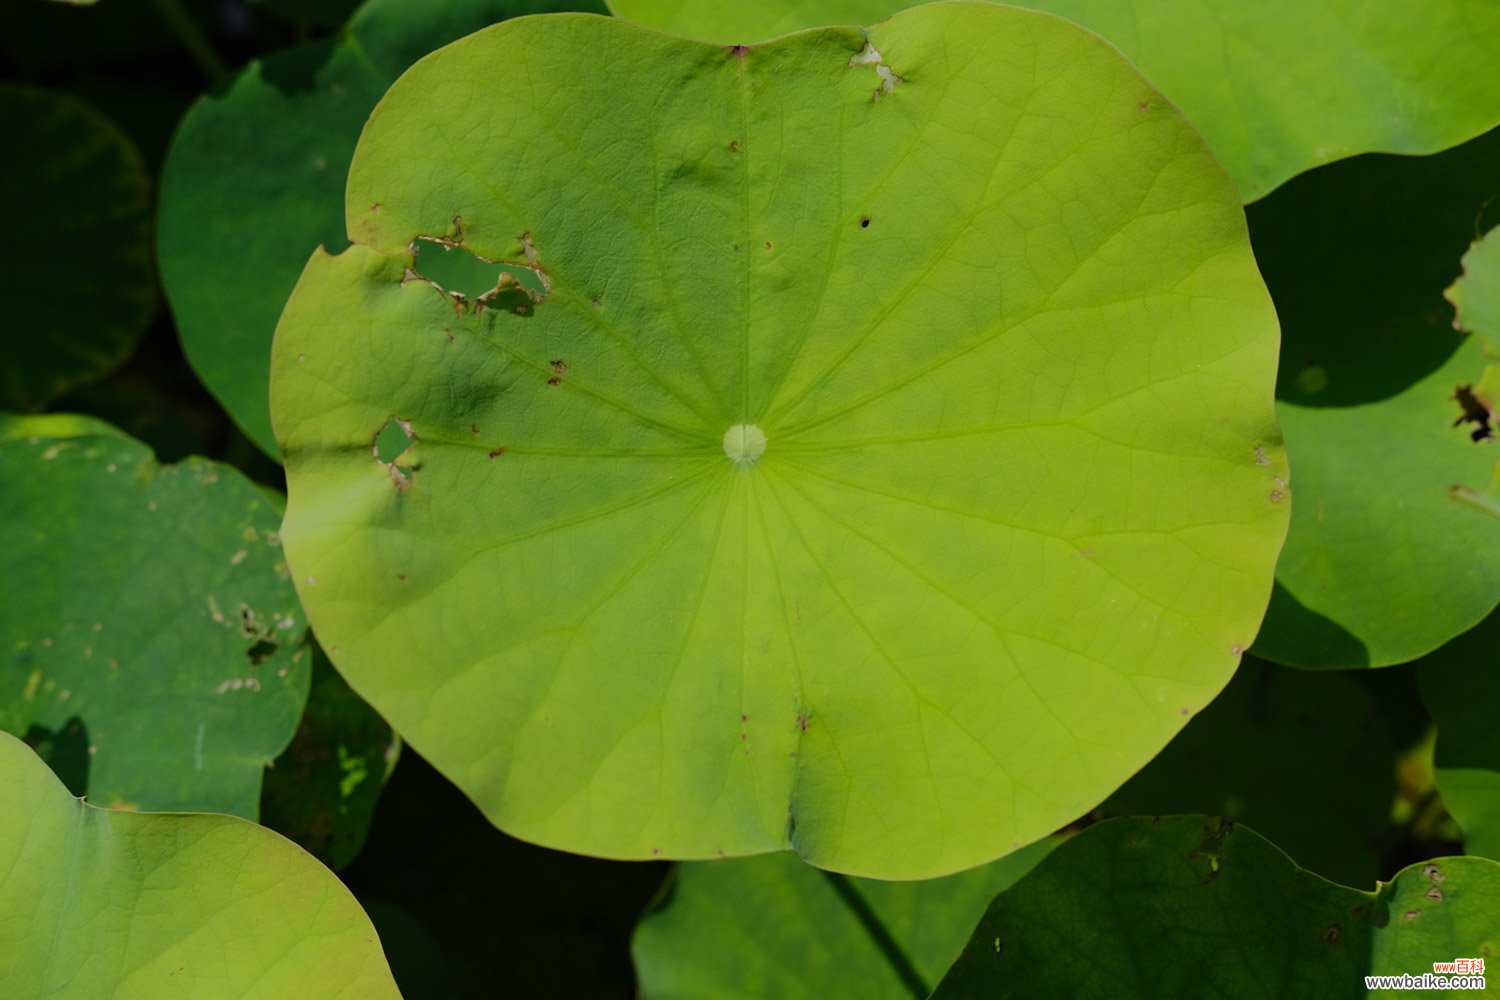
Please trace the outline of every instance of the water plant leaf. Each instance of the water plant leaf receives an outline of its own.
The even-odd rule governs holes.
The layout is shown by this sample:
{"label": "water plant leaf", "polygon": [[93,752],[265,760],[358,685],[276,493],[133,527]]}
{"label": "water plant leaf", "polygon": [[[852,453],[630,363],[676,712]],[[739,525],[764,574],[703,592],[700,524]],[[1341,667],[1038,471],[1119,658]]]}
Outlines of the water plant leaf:
{"label": "water plant leaf", "polygon": [[1417,676],[1423,702],[1437,725],[1438,735],[1434,759],[1436,784],[1445,808],[1463,828],[1465,852],[1500,860],[1500,734],[1493,722],[1500,700],[1500,672],[1496,668],[1496,651],[1500,649],[1500,609],[1479,625],[1457,637],[1417,663]]}
{"label": "water plant leaf", "polygon": [[[573,15],[511,21],[458,42],[413,67],[376,108],[351,168],[347,206],[352,249],[313,256],[280,322],[273,362],[272,407],[290,481],[285,537],[300,594],[333,663],[414,748],[465,789],[501,828],[544,844],[602,856],[708,858],[794,848],[812,863],[860,874],[929,877],[987,861],[1076,819],[1155,753],[1228,679],[1259,623],[1286,520],[1285,461],[1270,403],[1277,327],[1245,241],[1239,198],[1192,128],[1107,44],[1060,19],[982,2],[925,7],[870,30],[819,30],[747,50],[692,42],[612,19]],[[480,259],[533,269],[546,294],[527,294],[506,278],[475,299],[424,280],[413,246],[459,243]],[[993,59],[960,58],[944,41],[959,36],[995,47]]]}
{"label": "water plant leaf", "polygon": [[1015,885],[997,896],[953,968],[932,996],[936,1000],[1054,996],[1124,1000],[1165,1000],[1209,996],[1248,1000],[1272,996],[1354,998],[1399,994],[1365,989],[1364,975],[1432,974],[1434,962],[1474,957],[1491,963],[1500,945],[1495,915],[1500,909],[1500,864],[1483,858],[1440,858],[1406,867],[1372,893],[1337,885],[1298,867],[1272,844],[1245,826],[1200,816],[1108,820],[1090,827],[1061,846]]}
{"label": "water plant leaf", "polygon": [[1254,651],[1269,660],[1304,667],[1386,666],[1415,660],[1482,620],[1500,601],[1500,520],[1455,496],[1453,486],[1488,483],[1500,452],[1496,441],[1475,439],[1458,391],[1481,377],[1489,363],[1480,340],[1452,329],[1453,311],[1443,297],[1487,207],[1500,195],[1500,130],[1430,158],[1371,156],[1336,163],[1298,178],[1248,211],[1253,243],[1284,328],[1277,410],[1296,469],[1296,497],[1288,539],[1277,569],[1278,587]]}
{"label": "water plant leaf", "polygon": [[[60,754],[53,762],[75,790],[99,805],[155,811],[220,811],[255,818],[263,768],[290,740],[306,697],[305,621],[281,558],[277,515],[256,486],[230,467],[194,457],[175,465],[159,466],[148,447],[118,432],[101,435],[51,415],[8,421],[0,426],[0,567],[0,728]],[[58,430],[84,432],[79,436],[47,437]]]}
{"label": "water plant leaf", "polygon": [[0,731],[0,922],[0,995],[8,997],[110,997],[119,1000],[164,1000],[232,996],[246,1000],[276,1000],[298,996],[360,1000],[399,1000],[371,923],[338,879],[290,841],[249,822],[230,816],[142,814],[98,808],[73,798],[35,754],[14,737]]}
{"label": "water plant leaf", "polygon": [[[1290,177],[1324,163],[1363,152],[1430,153],[1458,144],[1500,124],[1500,66],[1492,55],[1500,33],[1500,6],[1473,0],[1433,0],[1417,5],[1388,0],[1371,5],[1361,0],[1135,0],[1030,0],[1025,6],[1056,13],[1096,31],[1120,48],[1203,132],[1249,202],[1267,194]],[[760,0],[756,3],[710,4],[679,0],[610,0],[610,7],[621,16],[688,35],[726,43],[748,43],[816,25],[869,24],[909,5],[905,0]]]}
{"label": "water plant leaf", "polygon": [[644,997],[820,999],[837,996],[907,1000],[915,991],[925,998],[956,958],[990,900],[1041,861],[1059,842],[1049,837],[987,865],[934,880],[890,882],[831,875],[784,854],[678,865],[661,905],[645,917],[635,931],[631,948]]}
{"label": "water plant leaf", "polygon": [[0,270],[0,293],[8,303],[7,334],[0,338],[0,410],[39,410],[63,392],[108,373],[130,354],[155,309],[156,295],[150,252],[150,184],[139,154],[128,138],[96,111],[70,95],[10,84],[0,85],[0,129],[11,148],[25,153],[10,157],[0,177],[0,200],[15,247]]}
{"label": "water plant leaf", "polygon": [[195,371],[243,431],[270,456],[277,457],[267,404],[271,342],[279,311],[296,282],[311,246],[343,247],[343,184],[360,130],[379,97],[407,66],[433,49],[504,17],[578,6],[578,0],[437,0],[414,5],[403,0],[366,0],[337,39],[301,45],[253,61],[222,88],[200,99],[182,120],[163,167],[158,243],[163,283],[187,356]]}

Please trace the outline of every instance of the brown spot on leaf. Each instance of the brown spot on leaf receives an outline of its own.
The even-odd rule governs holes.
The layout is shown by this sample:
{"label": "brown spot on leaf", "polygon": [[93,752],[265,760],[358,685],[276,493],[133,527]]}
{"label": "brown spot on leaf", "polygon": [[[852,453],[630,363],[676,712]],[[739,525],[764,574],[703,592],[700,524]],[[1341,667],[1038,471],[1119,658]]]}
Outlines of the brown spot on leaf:
{"label": "brown spot on leaf", "polygon": [[491,460],[497,458],[505,454],[506,450],[504,447],[499,447],[488,452],[488,456]]}
{"label": "brown spot on leaf", "polygon": [[1321,935],[1321,939],[1324,944],[1333,945],[1337,943],[1341,936],[1342,929],[1340,923],[1334,923]]}

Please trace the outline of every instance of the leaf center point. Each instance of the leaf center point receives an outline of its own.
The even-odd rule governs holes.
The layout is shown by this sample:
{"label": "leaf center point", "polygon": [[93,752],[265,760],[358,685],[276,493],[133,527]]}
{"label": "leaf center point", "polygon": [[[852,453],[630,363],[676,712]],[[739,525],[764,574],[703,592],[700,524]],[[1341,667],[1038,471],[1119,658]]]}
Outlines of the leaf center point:
{"label": "leaf center point", "polygon": [[765,451],[767,443],[766,433],[758,426],[753,424],[735,424],[726,431],[723,437],[723,448],[728,458],[736,464],[742,466],[749,466],[755,463]]}

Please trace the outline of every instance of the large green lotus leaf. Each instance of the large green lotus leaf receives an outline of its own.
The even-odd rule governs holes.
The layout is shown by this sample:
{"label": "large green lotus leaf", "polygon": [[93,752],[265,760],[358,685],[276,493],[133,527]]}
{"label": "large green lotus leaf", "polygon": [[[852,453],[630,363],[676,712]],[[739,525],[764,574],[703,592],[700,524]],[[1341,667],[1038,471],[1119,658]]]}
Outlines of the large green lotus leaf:
{"label": "large green lotus leaf", "polygon": [[1339,886],[1298,867],[1267,840],[1243,826],[1195,815],[1150,819],[1118,819],[1096,824],[1061,846],[1012,887],[997,896],[948,976],[932,996],[937,1000],[1053,997],[1164,1000],[1208,997],[1250,1000],[1278,997],[1355,998],[1389,994],[1365,988],[1363,976],[1433,973],[1433,962],[1465,957],[1493,960],[1500,943],[1500,864],[1481,858],[1445,858],[1409,866],[1372,893]]}
{"label": "large green lotus leaf", "polygon": [[308,688],[304,618],[282,561],[276,513],[256,486],[230,467],[194,457],[176,465],[159,466],[146,445],[120,434],[47,437],[61,422],[50,415],[6,423],[0,444],[0,601],[0,728],[63,753],[52,761],[76,790],[98,804],[154,811],[220,811],[255,818],[263,768],[286,745],[296,727]]}
{"label": "large green lotus leaf", "polygon": [[0,732],[0,996],[160,1000],[228,997],[272,1000],[299,997],[364,999],[399,998],[372,926],[351,895],[334,876],[294,844],[254,824],[228,816],[138,814],[98,808],[74,799],[25,744]]}
{"label": "large green lotus leaf", "polygon": [[1046,838],[990,864],[938,879],[909,882],[888,882],[845,877],[821,871],[785,854],[724,861],[684,863],[677,868],[664,902],[638,925],[631,947],[643,996],[651,1000],[671,998],[805,998],[819,1000],[836,997],[906,1000],[914,993],[925,998],[956,958],[990,900],[1037,864],[1059,841]]}
{"label": "large green lotus leaf", "polygon": [[1152,761],[1103,805],[1114,815],[1218,814],[1261,831],[1305,868],[1346,884],[1366,884],[1382,874],[1379,854],[1395,795],[1395,748],[1374,699],[1347,674],[1310,672],[1279,667],[1248,656],[1227,688]]}
{"label": "large green lotus leaf", "polygon": [[298,46],[250,63],[223,88],[200,99],[182,121],[163,168],[158,244],[163,282],[190,364],[244,432],[272,457],[277,456],[267,403],[271,342],[279,312],[297,280],[311,246],[344,246],[342,207],[345,178],[359,133],[379,97],[410,63],[443,44],[507,16],[579,6],[579,0],[367,0],[337,39]]}
{"label": "large green lotus leaf", "polygon": [[307,705],[291,743],[266,773],[261,799],[261,822],[300,844],[330,868],[341,869],[353,860],[362,846],[382,790],[399,756],[400,743],[387,723],[345,683],[314,644],[311,683]]}
{"label": "large green lotus leaf", "polygon": [[[541,843],[606,856],[708,858],[794,848],[816,865],[885,876],[929,877],[989,860],[1076,819],[1149,758],[1225,684],[1257,629],[1286,520],[1284,457],[1270,405],[1277,327],[1246,245],[1238,198],[1194,131],[1111,47],[1063,20],[983,2],[926,7],[874,28],[813,31],[753,49],[727,49],[585,14],[512,21],[452,45],[414,67],[375,110],[350,172],[351,250],[312,258],[278,328],[271,400],[290,481],[286,536],[296,582],[331,658],[356,689],[505,829]],[[458,242],[481,258],[531,267],[549,293],[504,309],[450,296],[409,272],[418,235]],[[953,37],[995,47],[994,59],[958,54]]]}
{"label": "large green lotus leaf", "polygon": [[38,410],[64,391],[107,373],[130,354],[155,309],[155,285],[149,243],[150,184],[141,158],[127,137],[90,107],[67,95],[8,84],[0,87],[0,133],[14,152],[0,176],[0,205],[15,247],[0,270],[0,295],[7,303],[7,332],[0,339],[0,409]]}
{"label": "large green lotus leaf", "polygon": [[1500,609],[1479,625],[1418,662],[1417,674],[1423,701],[1439,729],[1435,758],[1435,779],[1445,807],[1464,830],[1466,852],[1500,860],[1500,732],[1495,723],[1500,704]]}
{"label": "large green lotus leaf", "polygon": [[1270,660],[1305,667],[1381,666],[1411,661],[1479,622],[1500,600],[1500,522],[1453,492],[1454,485],[1487,483],[1499,454],[1494,440],[1475,440],[1457,389],[1481,377],[1488,363],[1481,342],[1452,329],[1452,311],[1444,297],[1484,210],[1500,196],[1500,130],[1430,158],[1370,156],[1331,165],[1298,178],[1248,211],[1253,242],[1284,327],[1277,409],[1298,474],[1291,529],[1277,571],[1278,587],[1254,651]]}
{"label": "large green lotus leaf", "polygon": [[[1456,145],[1500,123],[1500,63],[1492,57],[1500,38],[1500,7],[1486,0],[1426,0],[1420,5],[1396,0],[1131,0],[1030,0],[1024,5],[1062,15],[1099,33],[1120,48],[1201,129],[1249,202],[1263,196],[1291,177],[1323,163],[1362,152],[1428,153]],[[905,0],[757,0],[753,3],[719,4],[690,0],[608,0],[615,14],[685,34],[727,43],[751,42],[815,25],[871,23],[909,5]]]}

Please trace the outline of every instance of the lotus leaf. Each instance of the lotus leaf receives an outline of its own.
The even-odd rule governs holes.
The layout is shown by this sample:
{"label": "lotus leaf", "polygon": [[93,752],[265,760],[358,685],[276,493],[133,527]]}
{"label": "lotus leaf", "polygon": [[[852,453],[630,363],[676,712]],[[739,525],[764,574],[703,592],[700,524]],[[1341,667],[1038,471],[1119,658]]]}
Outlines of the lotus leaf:
{"label": "lotus leaf", "polygon": [[771,997],[814,1000],[840,996],[905,1000],[915,992],[925,998],[956,958],[990,900],[1041,861],[1058,841],[1049,837],[993,863],[938,879],[902,883],[847,878],[813,869],[790,855],[679,864],[661,907],[641,921],[631,943],[643,995],[658,1000],[677,997],[705,1000]]}
{"label": "lotus leaf", "polygon": [[373,927],[351,895],[332,874],[295,845],[257,825],[229,816],[142,814],[97,808],[73,798],[33,753],[13,737],[0,732],[0,932],[0,996],[150,1000],[194,1000],[211,997],[270,1000],[304,996],[330,1000],[399,1000]]}
{"label": "lotus leaf", "polygon": [[1495,916],[1500,910],[1500,863],[1480,858],[1442,858],[1406,867],[1372,893],[1339,886],[1299,867],[1253,830],[1220,819],[1177,817],[1111,820],[1090,827],[1052,853],[1016,885],[998,895],[933,1000],[1022,998],[1064,996],[1087,1000],[1173,1000],[1208,996],[1237,1000],[1283,997],[1358,998],[1400,994],[1365,989],[1364,975],[1432,974],[1434,962],[1493,956],[1500,942]]}
{"label": "lotus leaf", "polygon": [[[1193,128],[1106,43],[1059,18],[981,2],[923,7],[871,29],[814,30],[754,48],[713,46],[586,14],[510,21],[453,44],[414,66],[376,108],[352,163],[347,199],[350,250],[313,256],[280,321],[273,360],[272,411],[288,474],[287,549],[297,587],[333,663],[414,748],[460,785],[502,829],[549,846],[619,858],[709,858],[793,848],[817,866],[896,878],[939,875],[989,860],[1043,836],[1100,802],[1223,687],[1258,628],[1287,517],[1288,473],[1270,401],[1278,330],[1247,245],[1238,195]],[[424,279],[414,252],[425,241],[533,271],[545,292],[529,296],[512,277],[473,299]]]}
{"label": "lotus leaf", "polygon": [[46,416],[0,422],[0,577],[0,647],[6,651],[0,678],[0,729],[66,753],[55,761],[76,790],[97,804],[153,811],[222,811],[255,818],[264,767],[291,739],[309,687],[302,614],[282,560],[276,513],[256,486],[230,467],[194,457],[176,465],[159,465],[148,447],[116,431],[100,434],[91,420]]}

